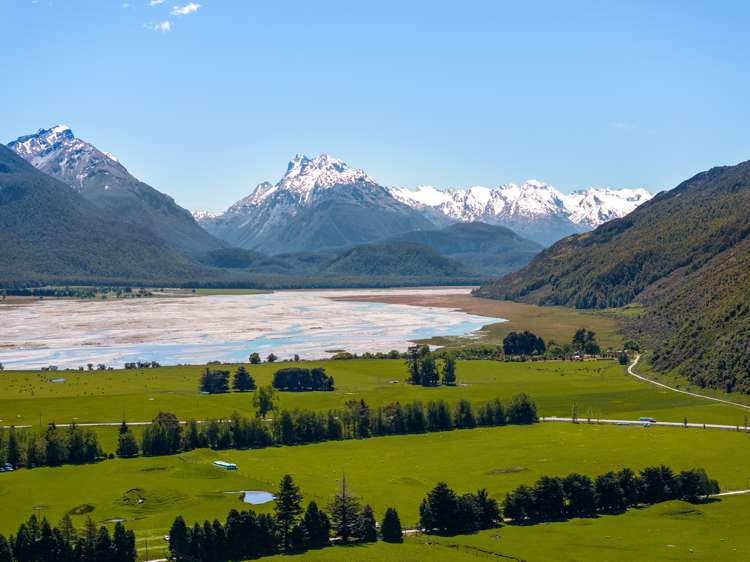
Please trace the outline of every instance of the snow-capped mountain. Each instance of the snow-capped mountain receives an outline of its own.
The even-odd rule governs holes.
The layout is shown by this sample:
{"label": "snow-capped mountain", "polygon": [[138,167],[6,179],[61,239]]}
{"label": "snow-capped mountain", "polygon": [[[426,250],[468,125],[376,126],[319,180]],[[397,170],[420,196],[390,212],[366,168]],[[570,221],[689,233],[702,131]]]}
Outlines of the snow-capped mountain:
{"label": "snow-capped mountain", "polygon": [[195,255],[226,246],[198,225],[190,212],[178,206],[172,198],[141,182],[131,175],[116,157],[75,136],[71,128],[65,125],[57,125],[48,129],[40,129],[34,134],[23,136],[8,144],[10,148],[39,170],[68,184],[95,205],[110,212],[119,220],[137,225],[150,231],[170,246],[191,255]]}
{"label": "snow-capped mountain", "polygon": [[284,176],[275,184],[264,182],[258,185],[251,194],[235,203],[225,212],[212,217],[200,212],[194,215],[208,231],[236,246],[268,253],[303,252],[346,247],[376,240],[388,235],[426,228],[434,226],[421,213],[393,197],[391,193],[363,171],[350,167],[343,161],[325,154],[312,158],[299,154],[288,164]]}
{"label": "snow-capped mountain", "polygon": [[7,145],[9,147],[39,170],[63,180],[77,190],[82,191],[87,180],[92,176],[102,172],[116,176],[128,175],[127,171],[112,154],[100,151],[90,144],[76,137],[68,125],[57,125],[48,129],[41,129],[35,134],[23,136]]}
{"label": "snow-capped mountain", "polygon": [[651,198],[651,193],[642,189],[590,189],[577,191],[567,196],[546,183],[535,180],[530,180],[520,185],[509,183],[496,188],[477,186],[466,189],[439,190],[431,186],[421,186],[414,190],[398,187],[390,189],[391,194],[400,201],[431,216],[437,212],[454,221],[465,222],[477,221],[507,226],[527,237],[544,244],[550,244],[568,234],[592,229],[606,221],[623,216]]}
{"label": "snow-capped mountain", "polygon": [[651,193],[644,189],[626,189],[590,188],[590,189],[575,191],[566,198],[568,202],[567,207],[570,213],[570,220],[576,224],[587,226],[592,229],[607,221],[624,216],[653,197]]}

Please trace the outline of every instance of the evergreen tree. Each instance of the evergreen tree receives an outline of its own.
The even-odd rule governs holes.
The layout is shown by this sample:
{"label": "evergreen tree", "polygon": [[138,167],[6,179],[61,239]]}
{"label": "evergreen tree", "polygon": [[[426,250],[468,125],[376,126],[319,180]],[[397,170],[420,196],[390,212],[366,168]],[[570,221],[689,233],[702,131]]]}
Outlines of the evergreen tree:
{"label": "evergreen tree", "polygon": [[427,496],[422,502],[420,506],[420,526],[425,532],[450,533],[455,528],[457,515],[457,498],[455,492],[447,486],[446,482],[439,482],[434,489],[429,492]]}
{"label": "evergreen tree", "polygon": [[53,556],[56,549],[56,544],[54,532],[45,517],[41,522],[39,538],[35,547],[40,560],[45,561],[49,560],[51,562],[54,560]]}
{"label": "evergreen tree", "polygon": [[474,499],[477,511],[477,529],[487,529],[496,527],[502,521],[500,509],[496,500],[490,498],[487,490],[483,488],[479,490],[474,495]]}
{"label": "evergreen tree", "polygon": [[275,499],[276,504],[274,509],[276,523],[285,550],[290,550],[290,533],[303,511],[301,506],[302,496],[298,488],[294,483],[292,476],[287,474],[281,480]]}
{"label": "evergreen tree", "polygon": [[303,524],[306,535],[306,545],[311,548],[321,548],[329,545],[331,524],[327,514],[319,509],[316,502],[311,501],[308,505],[303,518]]}
{"label": "evergreen tree", "polygon": [[535,484],[532,490],[532,494],[534,501],[533,519],[546,521],[563,519],[565,514],[565,497],[562,482],[560,478],[547,476],[542,476]]}
{"label": "evergreen tree", "polygon": [[507,412],[508,422],[512,424],[530,424],[537,421],[537,412],[535,403],[524,393],[520,393],[520,394],[513,396]]}
{"label": "evergreen tree", "polygon": [[639,476],[634,473],[630,468],[625,467],[617,473],[617,479],[625,497],[626,506],[634,506],[640,503],[643,493],[643,484]]}
{"label": "evergreen tree", "polygon": [[134,434],[126,426],[126,432],[121,431],[118,438],[118,445],[116,451],[116,455],[121,458],[132,458],[138,456],[139,452],[138,444]]}
{"label": "evergreen tree", "polygon": [[276,410],[276,406],[277,398],[275,389],[270,385],[259,388],[255,392],[253,398],[253,405],[256,409],[258,418],[264,419],[268,413]]}
{"label": "evergreen tree", "polygon": [[113,540],[114,558],[114,562],[134,562],[137,558],[135,535],[132,530],[126,530],[124,525],[120,522],[116,522],[114,529]]}
{"label": "evergreen tree", "polygon": [[428,352],[421,356],[419,367],[420,380],[421,386],[437,386],[439,382],[439,376],[433,353]]}
{"label": "evergreen tree", "polygon": [[476,422],[471,403],[467,400],[463,399],[456,403],[455,409],[454,420],[455,427],[460,428],[472,428],[476,426]]}
{"label": "evergreen tree", "polygon": [[357,535],[360,541],[365,542],[377,542],[377,526],[374,513],[370,505],[365,505],[360,514],[357,528]]}
{"label": "evergreen tree", "polygon": [[235,374],[232,383],[232,387],[235,391],[244,392],[255,390],[256,386],[255,380],[245,368],[244,366],[239,366]]}
{"label": "evergreen tree", "polygon": [[[87,462],[86,442],[84,432],[73,424],[68,428],[67,447],[67,461],[73,464],[79,464]],[[48,440],[48,463],[49,461],[49,438]]]}
{"label": "evergreen tree", "polygon": [[189,531],[185,522],[182,516],[178,516],[172,524],[169,535],[169,548],[172,558],[177,562],[182,562],[190,560],[190,556]]}
{"label": "evergreen tree", "polygon": [[10,542],[0,533],[0,562],[13,562],[13,554],[11,548]]}
{"label": "evergreen tree", "polygon": [[351,537],[356,535],[358,521],[361,508],[359,501],[350,491],[347,484],[346,477],[342,477],[340,488],[329,506],[329,512],[331,513],[332,525],[335,534],[345,542]]}
{"label": "evergreen tree", "polygon": [[20,464],[21,460],[19,443],[15,428],[11,427],[8,437],[6,456],[6,462],[15,468]]}
{"label": "evergreen tree", "polygon": [[34,560],[35,553],[34,548],[34,539],[27,528],[26,524],[21,524],[15,537],[12,547],[12,553],[16,560],[21,561],[30,561]]}
{"label": "evergreen tree", "polygon": [[515,522],[519,523],[530,517],[534,510],[532,493],[531,489],[524,485],[521,485],[513,491],[507,494],[505,498],[503,512],[506,517],[511,519]]}
{"label": "evergreen tree", "polygon": [[108,529],[103,525],[99,530],[96,537],[94,549],[95,562],[112,562],[114,556],[113,547]]}
{"label": "evergreen tree", "polygon": [[442,384],[448,386],[454,386],[456,383],[456,372],[455,368],[456,366],[455,359],[451,353],[445,357],[443,364],[442,373]]}
{"label": "evergreen tree", "polygon": [[563,479],[563,488],[567,502],[566,503],[566,512],[569,517],[589,517],[595,514],[596,509],[596,505],[594,484],[589,477],[573,473]]}
{"label": "evergreen tree", "polygon": [[627,506],[625,495],[620,485],[619,480],[613,472],[608,473],[598,476],[595,481],[595,489],[597,509],[602,512],[609,513],[618,513],[624,511]]}
{"label": "evergreen tree", "polygon": [[382,539],[387,542],[396,543],[403,541],[403,533],[400,519],[396,510],[392,508],[387,508],[381,526]]}
{"label": "evergreen tree", "polygon": [[72,545],[76,543],[77,537],[77,532],[71,518],[69,514],[66,513],[62,518],[58,524],[58,528],[63,539],[67,544]]}

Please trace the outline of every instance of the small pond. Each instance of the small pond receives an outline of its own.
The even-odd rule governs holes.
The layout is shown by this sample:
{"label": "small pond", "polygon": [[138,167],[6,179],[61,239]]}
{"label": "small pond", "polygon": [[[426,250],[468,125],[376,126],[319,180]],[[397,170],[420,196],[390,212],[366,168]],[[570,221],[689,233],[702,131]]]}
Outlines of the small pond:
{"label": "small pond", "polygon": [[257,505],[267,503],[274,500],[275,496],[269,492],[261,491],[243,491],[243,501],[248,504]]}

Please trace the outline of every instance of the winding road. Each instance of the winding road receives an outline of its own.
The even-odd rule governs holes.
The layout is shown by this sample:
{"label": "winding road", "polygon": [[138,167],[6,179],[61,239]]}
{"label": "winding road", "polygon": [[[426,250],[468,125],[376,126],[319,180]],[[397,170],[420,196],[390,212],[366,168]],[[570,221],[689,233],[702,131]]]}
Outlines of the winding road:
{"label": "winding road", "polygon": [[627,370],[628,374],[639,380],[658,386],[671,391],[691,396],[704,399],[726,404],[750,410],[750,405],[740,403],[727,400],[699,394],[672,387],[665,384],[648,378],[638,374],[634,370],[640,359],[641,355],[638,354]]}

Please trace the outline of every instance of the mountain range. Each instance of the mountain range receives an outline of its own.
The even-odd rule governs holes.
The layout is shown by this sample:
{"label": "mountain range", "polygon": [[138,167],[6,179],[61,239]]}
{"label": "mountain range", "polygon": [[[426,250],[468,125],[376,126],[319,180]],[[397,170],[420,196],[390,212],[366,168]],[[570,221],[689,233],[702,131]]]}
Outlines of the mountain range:
{"label": "mountain range", "polygon": [[212,273],[192,263],[180,253],[164,244],[148,230],[123,221],[108,210],[99,208],[65,183],[39,171],[8,148],[0,145],[0,254],[0,286],[11,287],[42,281],[47,282],[85,283],[142,284],[209,280]]}
{"label": "mountain range", "polygon": [[414,191],[399,187],[391,188],[381,186],[363,170],[351,168],[341,160],[325,154],[312,158],[299,154],[290,162],[283,177],[275,184],[265,182],[258,185],[250,195],[240,200],[224,212],[195,211],[194,216],[209,232],[235,246],[270,253],[310,251],[350,247],[355,244],[372,242],[387,235],[395,235],[416,230],[430,230],[458,222],[480,222],[508,227],[526,238],[547,245],[571,233],[589,230],[606,221],[626,214],[652,196],[645,190],[590,189],[567,195],[544,183],[532,180],[520,186],[509,184],[497,188],[475,187],[464,190],[439,190],[433,187],[421,187]]}
{"label": "mountain range", "polygon": [[432,223],[420,213],[396,199],[362,170],[353,169],[340,160],[324,154],[312,159],[298,154],[289,164],[283,176],[275,185],[267,182],[259,184],[251,194],[234,204],[224,213],[209,215],[199,213],[195,215],[209,232],[235,246],[271,254],[332,250],[375,241],[389,234],[434,227]]}
{"label": "mountain range", "polygon": [[190,256],[194,256],[228,245],[212,236],[199,226],[190,212],[177,205],[173,199],[133,177],[115,156],[99,149],[75,136],[70,127],[62,124],[46,129],[42,129],[9,143],[8,147],[39,170],[67,184],[96,207],[110,212],[120,220],[140,227],[152,233],[166,245]]}
{"label": "mountain range", "polygon": [[664,371],[677,370],[699,385],[750,392],[750,210],[750,161],[733,166],[718,167],[698,174],[669,191],[661,193],[626,216],[603,224],[593,231],[565,238],[539,254],[525,267],[479,289],[476,295],[544,305],[562,305],[580,308],[607,308],[636,303],[645,308],[632,321],[635,333],[656,349],[651,358],[655,367]]}
{"label": "mountain range", "polygon": [[591,230],[605,222],[625,215],[650,198],[651,194],[643,189],[624,189],[594,188],[572,192],[569,196],[547,184],[536,180],[530,180],[520,185],[506,184],[496,188],[477,186],[466,189],[439,190],[431,186],[421,186],[414,190],[393,187],[390,192],[399,200],[434,217],[443,216],[452,221],[467,222],[481,222],[506,226],[525,237],[544,245],[548,245],[569,234]]}
{"label": "mountain range", "polygon": [[[500,275],[524,266],[542,247],[507,228],[503,223],[527,230],[543,241],[574,228],[584,229],[625,211],[648,196],[647,192],[620,190],[591,190],[567,196],[539,182],[528,182],[525,186],[442,191],[424,187],[414,191],[382,186],[366,173],[326,154],[311,158],[297,154],[277,184],[263,183],[223,213],[187,212],[170,197],[135,178],[115,156],[77,137],[69,126],[59,125],[10,141],[8,148],[34,168],[23,167],[13,159],[15,189],[23,188],[26,198],[39,197],[40,213],[35,217],[28,208],[18,211],[29,223],[30,240],[45,247],[27,248],[29,264],[21,265],[21,256],[6,272],[6,280],[47,280],[151,280],[183,284],[200,279],[213,284],[241,284],[273,283],[268,277],[297,277],[292,286],[303,286],[305,275],[312,285],[338,284],[346,276],[360,285],[375,275],[390,279],[420,277],[426,282],[441,279],[470,281]],[[57,212],[60,217],[97,215],[104,223],[90,224],[79,230],[95,234],[90,241],[103,240],[107,227],[113,231],[111,248],[92,249],[88,243],[54,239]],[[163,268],[145,258],[131,262],[130,269],[120,262],[105,268],[107,259],[119,260],[139,254],[126,240],[114,243],[127,233],[137,237],[140,243],[162,256]],[[57,243],[66,245],[67,259],[44,258],[45,263],[33,263],[32,255],[53,255]],[[4,229],[18,227],[11,216],[0,222]],[[57,186],[42,191],[36,185]],[[23,236],[17,231],[8,240]],[[47,221],[36,225],[39,216]],[[60,182],[69,188],[61,191]]]}

